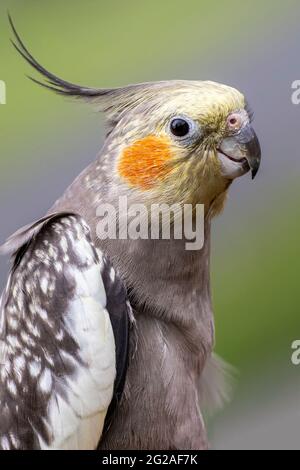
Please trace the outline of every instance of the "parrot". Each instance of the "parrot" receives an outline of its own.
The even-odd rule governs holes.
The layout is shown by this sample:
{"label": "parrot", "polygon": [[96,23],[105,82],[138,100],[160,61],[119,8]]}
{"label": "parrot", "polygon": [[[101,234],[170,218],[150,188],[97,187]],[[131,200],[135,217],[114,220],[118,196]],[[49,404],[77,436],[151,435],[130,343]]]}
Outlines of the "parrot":
{"label": "parrot", "polygon": [[[212,220],[223,211],[229,188],[235,179],[249,172],[255,178],[261,163],[261,146],[252,124],[253,117],[246,99],[240,91],[227,85],[209,81],[175,80],[143,83],[108,89],[80,86],[64,80],[45,69],[28,51],[9,16],[14,38],[12,42],[17,51],[42,78],[29,77],[36,83],[62,96],[78,99],[92,105],[106,116],[106,133],[103,146],[96,158],[75,180],[41,218],[17,231],[1,246],[1,253],[12,255],[12,265],[0,305],[0,449],[177,450],[207,450],[209,445],[203,410],[205,396],[217,402],[225,397],[220,381],[223,364],[214,354],[215,334],[210,275],[211,230]],[[141,239],[98,237],[98,205],[109,204],[115,208],[119,225],[124,216],[118,205],[119,197],[126,197],[129,204],[142,204],[149,209],[154,204],[204,205],[204,241],[201,250],[186,250],[185,237]]]}

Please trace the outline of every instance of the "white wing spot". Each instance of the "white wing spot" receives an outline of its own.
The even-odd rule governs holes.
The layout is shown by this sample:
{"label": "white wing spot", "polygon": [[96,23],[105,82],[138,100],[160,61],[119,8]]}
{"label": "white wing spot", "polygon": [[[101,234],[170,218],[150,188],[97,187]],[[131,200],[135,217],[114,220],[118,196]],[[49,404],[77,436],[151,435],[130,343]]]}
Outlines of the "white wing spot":
{"label": "white wing spot", "polygon": [[8,335],[6,339],[6,340],[10,345],[13,348],[21,348],[21,345],[17,337],[16,336]]}
{"label": "white wing spot", "polygon": [[38,338],[40,337],[40,333],[36,325],[35,325],[28,319],[26,319],[26,325],[29,332],[34,336]]}
{"label": "white wing spot", "polygon": [[46,311],[43,309],[39,307],[36,307],[36,310],[39,316],[45,321],[49,320],[48,319],[48,316]]}
{"label": "white wing spot", "polygon": [[20,372],[24,370],[25,364],[25,359],[23,355],[19,355],[21,356],[17,356],[14,360],[14,368],[15,368],[20,371]]}
{"label": "white wing spot", "polygon": [[18,323],[16,319],[17,318],[11,317],[8,318],[8,323],[11,329],[13,330],[17,330],[18,327]]}
{"label": "white wing spot", "polygon": [[27,348],[23,348],[22,350],[23,354],[27,357],[31,357],[32,355],[31,351]]}
{"label": "white wing spot", "polygon": [[20,443],[16,436],[12,433],[10,433],[10,438],[13,446],[16,450],[19,447]]}
{"label": "white wing spot", "polygon": [[55,262],[54,266],[57,272],[60,273],[62,272],[63,268],[63,266],[61,262]]}
{"label": "white wing spot", "polygon": [[46,352],[48,351],[44,351],[44,356],[46,360],[51,367],[54,367],[54,361],[51,356]]}
{"label": "white wing spot", "polygon": [[45,255],[44,251],[43,251],[39,249],[36,249],[34,253],[37,258],[43,261],[45,257]]}
{"label": "white wing spot", "polygon": [[56,333],[55,338],[58,341],[62,341],[64,337],[64,333],[62,329],[61,329]]}
{"label": "white wing spot", "polygon": [[39,380],[39,386],[40,390],[44,393],[50,393],[52,386],[52,376],[50,370],[46,368],[43,372]]}
{"label": "white wing spot", "polygon": [[50,245],[48,250],[49,256],[55,260],[57,259],[57,252],[55,248],[51,245]]}
{"label": "white wing spot", "polygon": [[68,245],[66,237],[62,237],[60,241],[61,248],[62,248],[65,253],[67,253],[68,249]]}
{"label": "white wing spot", "polygon": [[115,271],[112,267],[110,270],[110,278],[113,283],[115,280]]}
{"label": "white wing spot", "polygon": [[46,295],[48,290],[48,278],[44,276],[41,281],[41,284],[40,284],[42,292]]}
{"label": "white wing spot", "polygon": [[28,334],[24,331],[21,332],[21,337],[24,342],[25,343],[29,346],[35,346],[35,343]]}
{"label": "white wing spot", "polygon": [[5,436],[4,435],[1,439],[1,446],[3,450],[10,450],[10,446],[8,438]]}
{"label": "white wing spot", "polygon": [[8,380],[7,383],[7,387],[11,393],[15,396],[16,396],[17,392],[17,390],[15,382],[11,380]]}
{"label": "white wing spot", "polygon": [[29,365],[29,371],[30,375],[34,378],[38,377],[38,376],[40,373],[41,369],[41,365],[40,363],[36,361],[31,361]]}

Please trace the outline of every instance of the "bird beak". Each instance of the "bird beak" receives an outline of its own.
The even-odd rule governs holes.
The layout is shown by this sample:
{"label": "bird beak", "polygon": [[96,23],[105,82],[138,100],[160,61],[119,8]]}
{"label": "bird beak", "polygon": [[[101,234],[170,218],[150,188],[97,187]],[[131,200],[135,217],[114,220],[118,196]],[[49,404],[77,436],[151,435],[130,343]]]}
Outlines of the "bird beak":
{"label": "bird beak", "polygon": [[247,161],[249,168],[251,169],[252,179],[254,179],[259,169],[261,160],[261,149],[259,141],[255,132],[250,124],[248,123],[236,134],[232,136],[225,138],[221,143],[218,150],[224,155],[232,161],[241,163]]}

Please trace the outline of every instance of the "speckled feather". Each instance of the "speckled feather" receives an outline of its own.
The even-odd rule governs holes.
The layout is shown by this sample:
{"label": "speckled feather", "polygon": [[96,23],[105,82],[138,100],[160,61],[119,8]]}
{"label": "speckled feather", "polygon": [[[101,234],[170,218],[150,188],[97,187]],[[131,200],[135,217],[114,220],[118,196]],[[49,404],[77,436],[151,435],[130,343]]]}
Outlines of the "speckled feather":
{"label": "speckled feather", "polygon": [[[81,218],[74,215],[53,215],[47,219],[22,231],[24,237],[27,232],[27,242],[17,251],[12,272],[3,299],[1,310],[1,343],[2,349],[0,369],[0,449],[72,448],[94,449],[100,439],[106,414],[113,397],[113,391],[117,392],[120,384],[115,385],[116,369],[116,357],[114,336],[108,310],[112,313],[116,329],[122,326],[126,337],[129,310],[124,288],[113,268],[100,251],[95,249],[91,240],[88,227]],[[127,342],[123,343],[119,333],[117,350],[126,362]],[[121,381],[125,363],[119,362],[117,378]],[[105,286],[109,294],[108,301]]]}

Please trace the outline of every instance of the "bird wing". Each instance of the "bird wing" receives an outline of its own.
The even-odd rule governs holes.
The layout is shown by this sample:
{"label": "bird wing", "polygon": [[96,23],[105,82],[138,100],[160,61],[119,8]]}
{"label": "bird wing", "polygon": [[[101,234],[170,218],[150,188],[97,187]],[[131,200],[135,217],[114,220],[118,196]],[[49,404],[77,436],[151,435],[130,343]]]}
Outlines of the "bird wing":
{"label": "bird wing", "polygon": [[0,304],[0,449],[95,449],[101,437],[110,405],[119,395],[122,390],[127,363],[128,337],[130,306],[127,301],[125,288],[108,260],[92,243],[89,227],[80,216],[73,214],[53,214],[21,230],[8,240],[2,251],[16,250],[13,267]]}

